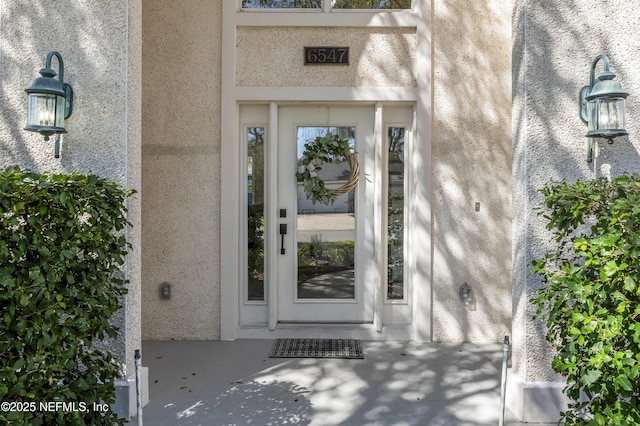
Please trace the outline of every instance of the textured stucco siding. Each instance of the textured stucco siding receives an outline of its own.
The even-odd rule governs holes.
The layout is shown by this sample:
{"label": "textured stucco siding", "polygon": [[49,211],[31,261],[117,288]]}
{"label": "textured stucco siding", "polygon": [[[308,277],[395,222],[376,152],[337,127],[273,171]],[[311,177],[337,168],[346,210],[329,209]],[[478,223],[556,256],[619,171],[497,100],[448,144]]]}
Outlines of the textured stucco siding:
{"label": "textured stucco siding", "polygon": [[[236,86],[282,87],[414,87],[416,83],[415,73],[417,37],[415,28],[400,28],[396,29],[339,27],[324,28],[286,27],[240,27],[237,32]],[[336,65],[304,66],[304,46],[348,46],[350,50],[350,61],[349,66]]]}
{"label": "textured stucco siding", "polygon": [[[511,300],[511,133],[511,63],[510,50],[511,28],[511,4],[501,0],[474,2],[460,1],[434,2],[433,17],[433,72],[432,187],[433,229],[433,340],[450,342],[469,341],[502,341],[503,336],[510,334]],[[469,304],[462,303],[459,293],[460,286],[466,282],[472,287],[473,299]]]}
{"label": "textured stucco siding", "polygon": [[[144,226],[142,238],[143,304],[142,321],[143,339],[218,339],[220,335],[220,235],[220,98],[221,64],[221,1],[143,0],[143,159],[142,214]],[[164,281],[172,285],[171,300],[160,300],[159,287]]]}
{"label": "textured stucco siding", "polygon": [[[635,3],[622,0],[550,0],[546,1],[518,1],[514,3],[513,26],[513,177],[514,226],[513,265],[513,346],[514,371],[524,380],[529,382],[559,380],[550,369],[551,353],[544,339],[544,326],[533,318],[534,310],[529,301],[540,284],[539,278],[529,273],[531,262],[551,248],[544,220],[536,215],[533,209],[541,204],[541,195],[536,191],[550,179],[585,180],[602,176],[607,177],[640,171],[639,138],[640,105],[639,101],[640,85],[640,30],[637,23],[640,19],[640,10]],[[579,117],[577,99],[581,87],[588,84],[591,62],[602,52],[611,59],[611,68],[624,89],[630,93],[627,103],[627,129],[630,136],[616,139],[613,145],[599,141],[593,164],[586,163],[586,127]],[[602,71],[602,63],[598,63],[597,72]]]}

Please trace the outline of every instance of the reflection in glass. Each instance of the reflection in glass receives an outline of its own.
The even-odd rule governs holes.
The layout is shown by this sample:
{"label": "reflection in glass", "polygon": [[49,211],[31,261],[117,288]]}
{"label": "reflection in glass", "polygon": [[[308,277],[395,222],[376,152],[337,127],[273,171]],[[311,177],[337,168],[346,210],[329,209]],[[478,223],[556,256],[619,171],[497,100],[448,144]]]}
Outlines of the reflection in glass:
{"label": "reflection in glass", "polygon": [[259,301],[264,301],[264,127],[250,127],[246,129],[247,153],[247,201],[248,205],[247,222],[247,246],[248,250],[247,265],[248,287],[248,300]]}
{"label": "reflection in glass", "polygon": [[411,9],[411,0],[336,0],[333,6],[336,9]]}
{"label": "reflection in glass", "polygon": [[[298,251],[298,299],[355,299],[354,273],[355,203],[355,190],[339,196],[333,204],[312,203],[307,197],[302,183],[298,183],[298,204],[297,229]],[[349,141],[352,147],[355,143],[355,127],[297,127],[297,159],[301,158],[304,152],[304,144],[328,133],[337,134]],[[345,183],[349,176],[349,166],[347,161],[321,164],[317,174],[325,183],[328,188],[337,188]]]}
{"label": "reflection in glass", "polygon": [[391,127],[388,130],[388,199],[387,222],[387,236],[388,240],[387,253],[388,284],[387,297],[391,300],[403,299],[404,287],[403,279],[404,261],[404,155],[405,128]]}
{"label": "reflection in glass", "polygon": [[289,8],[301,8],[322,9],[322,0],[242,0],[242,8],[249,9],[266,9]]}
{"label": "reflection in glass", "polygon": [[[247,9],[287,9],[291,8],[306,9],[323,9],[323,0],[243,0],[242,3],[242,8]],[[332,6],[335,9],[358,9],[385,10],[394,9],[411,9],[411,0],[335,0]],[[332,0],[324,0],[329,2]]]}

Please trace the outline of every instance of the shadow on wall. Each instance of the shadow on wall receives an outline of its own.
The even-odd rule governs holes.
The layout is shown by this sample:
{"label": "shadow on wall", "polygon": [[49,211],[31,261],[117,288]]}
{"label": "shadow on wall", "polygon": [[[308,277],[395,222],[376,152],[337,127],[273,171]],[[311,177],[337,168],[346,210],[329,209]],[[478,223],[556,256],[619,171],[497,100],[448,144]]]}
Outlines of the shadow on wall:
{"label": "shadow on wall", "polygon": [[[60,172],[72,171],[91,172],[113,178],[118,165],[113,164],[127,159],[100,160],[101,145],[113,144],[113,139],[126,138],[126,134],[114,134],[108,123],[120,123],[127,111],[110,108],[114,103],[112,96],[122,83],[119,79],[126,64],[114,59],[124,56],[127,46],[126,20],[121,19],[127,8],[126,2],[103,4],[104,14],[99,6],[88,7],[73,1],[36,3],[26,0],[2,2],[2,25],[0,29],[0,68],[2,72],[0,88],[3,104],[0,114],[0,169],[18,164],[24,169]],[[62,137],[61,159],[53,159],[53,138],[46,142],[40,134],[23,131],[26,121],[26,89],[39,74],[48,52],[54,50],[63,56],[65,68],[64,80],[74,88],[74,113],[65,123],[68,133]],[[109,17],[125,28],[119,28],[110,22]],[[58,73],[58,64],[54,59],[52,68]],[[125,11],[117,11],[117,6]]]}
{"label": "shadow on wall", "polygon": [[[540,255],[548,239],[542,222],[531,214],[531,208],[542,201],[536,191],[550,178],[585,179],[639,170],[640,164],[637,148],[626,138],[621,138],[612,146],[600,141],[599,154],[592,165],[586,164],[586,127],[578,115],[577,93],[588,81],[589,66],[596,55],[602,52],[610,54],[613,69],[625,89],[631,93],[640,83],[631,70],[637,67],[630,53],[639,51],[639,40],[624,35],[633,33],[627,3],[620,1],[592,4],[571,0],[564,2],[517,2],[515,6],[502,2],[451,2],[434,4],[433,97],[434,114],[432,148],[433,205],[434,230],[433,279],[434,339],[443,341],[492,339],[497,341],[510,332],[511,312],[520,312],[540,280],[526,273],[533,258]],[[459,300],[459,286],[468,281],[475,293],[475,310],[469,309]],[[627,103],[629,133],[633,135],[634,110],[640,110],[631,95]],[[609,33],[599,29],[602,22],[616,22],[620,25]],[[533,313],[527,305],[522,312]],[[523,49],[526,30],[526,57]],[[514,286],[512,307],[512,272]]]}
{"label": "shadow on wall", "polygon": [[[26,93],[25,95],[22,104],[14,102],[5,101],[0,111],[0,170],[15,165],[19,165],[24,169],[37,170],[36,164],[31,154],[27,148],[25,140],[26,133],[23,129],[26,123]],[[8,75],[5,74],[5,78],[0,79],[0,98],[4,100],[8,100],[15,97],[14,91],[17,90],[17,85],[7,80]],[[6,70],[7,68],[8,55],[4,52],[6,44],[0,44],[0,49],[2,49],[0,63],[0,68]]]}
{"label": "shadow on wall", "polygon": [[[501,1],[485,2],[434,2],[433,99],[432,161],[434,229],[433,302],[433,335],[435,341],[502,341],[504,334],[510,334],[511,306],[511,98],[511,62],[510,57],[511,5]],[[460,286],[467,281],[473,290],[474,303],[466,305],[459,299]]]}
{"label": "shadow on wall", "polygon": [[[588,84],[591,61],[599,54],[606,53],[612,61],[611,67],[625,90],[631,93],[640,91],[640,78],[632,72],[640,65],[636,52],[640,51],[640,40],[629,35],[637,31],[630,20],[628,2],[616,1],[585,2],[573,0],[541,2],[515,2],[513,20],[513,116],[514,246],[513,313],[521,318],[520,327],[526,322],[521,320],[526,316],[528,329],[514,339],[514,358],[535,359],[535,365],[529,366],[528,373],[537,380],[558,380],[550,371],[551,352],[539,349],[546,347],[544,325],[539,321],[531,321],[535,310],[528,302],[540,284],[540,278],[528,273],[532,260],[541,256],[549,247],[550,236],[544,229],[546,223],[531,210],[542,203],[542,197],[537,192],[549,179],[586,180],[602,176],[607,177],[640,170],[638,147],[632,143],[637,137],[640,105],[631,94],[627,101],[627,129],[631,137],[617,138],[613,146],[599,141],[593,164],[586,163],[586,126],[579,117],[577,97],[581,87]],[[529,348],[539,348],[536,354],[524,354],[525,339]],[[602,69],[599,63],[597,73]]]}

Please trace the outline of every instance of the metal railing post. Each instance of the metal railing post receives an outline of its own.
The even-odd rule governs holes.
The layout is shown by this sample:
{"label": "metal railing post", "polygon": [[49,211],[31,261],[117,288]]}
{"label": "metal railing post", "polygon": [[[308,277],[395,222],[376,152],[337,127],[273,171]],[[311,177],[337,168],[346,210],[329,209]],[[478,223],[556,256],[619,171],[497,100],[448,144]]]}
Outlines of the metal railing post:
{"label": "metal railing post", "polygon": [[142,407],[141,388],[140,379],[141,357],[140,350],[136,348],[134,357],[135,359],[135,367],[136,389],[137,413],[137,426],[143,426],[142,411]]}
{"label": "metal railing post", "polygon": [[505,407],[506,389],[507,371],[508,363],[509,341],[509,336],[504,336],[503,349],[502,371],[501,386],[501,398],[500,405],[499,422],[499,426],[504,426],[504,415]]}

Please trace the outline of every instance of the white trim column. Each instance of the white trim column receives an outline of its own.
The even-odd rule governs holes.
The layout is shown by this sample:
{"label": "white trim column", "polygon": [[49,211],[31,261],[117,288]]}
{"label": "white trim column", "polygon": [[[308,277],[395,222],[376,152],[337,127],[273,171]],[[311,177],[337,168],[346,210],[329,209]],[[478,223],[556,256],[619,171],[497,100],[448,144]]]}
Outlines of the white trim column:
{"label": "white trim column", "polygon": [[[379,207],[374,209],[373,216],[374,225],[379,230],[374,241],[375,251],[375,259],[374,263],[378,266],[376,277],[379,284],[374,286],[374,319],[373,324],[376,331],[382,332],[383,322],[383,300],[386,294],[382,287],[386,284],[386,273],[387,267],[382,248],[382,236],[387,234],[386,228],[383,229],[382,212],[382,173],[374,173],[374,195],[375,199],[373,205]],[[384,135],[383,110],[381,103],[377,102],[375,106],[374,121],[374,169],[379,171],[383,170],[382,159],[382,151],[384,147],[383,139]]]}
{"label": "white trim column", "polygon": [[[268,326],[269,330],[273,330],[277,327],[278,321],[278,284],[279,280],[278,259],[278,241],[276,229],[279,217],[278,192],[277,186],[271,183],[267,187],[268,194],[265,203],[265,240],[268,245],[265,249],[265,267],[268,269],[265,271],[268,306]],[[268,134],[266,154],[266,182],[276,182],[278,171],[278,104],[272,101],[269,106],[269,115]]]}
{"label": "white trim column", "polygon": [[414,120],[414,136],[410,149],[411,166],[410,183],[409,229],[413,231],[409,237],[409,261],[413,271],[410,277],[413,294],[413,318],[414,340],[421,342],[431,342],[432,296],[432,242],[431,231],[432,227],[431,196],[431,143],[432,109],[431,18],[431,0],[416,5],[416,12],[420,17],[417,31],[420,36],[425,38],[417,45],[417,87],[418,97]]}
{"label": "white trim column", "polygon": [[236,7],[233,2],[222,2],[222,63],[221,118],[221,191],[220,201],[221,205],[221,247],[220,260],[221,288],[220,295],[221,325],[220,336],[221,340],[235,340],[237,324],[239,323],[239,304],[240,300],[238,284],[241,272],[238,260],[240,247],[237,235],[241,235],[241,215],[239,195],[239,173],[240,155],[238,143],[229,143],[229,141],[239,141],[238,121],[239,109],[235,99],[234,87],[235,89],[236,26],[234,17],[236,13]]}

